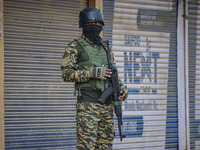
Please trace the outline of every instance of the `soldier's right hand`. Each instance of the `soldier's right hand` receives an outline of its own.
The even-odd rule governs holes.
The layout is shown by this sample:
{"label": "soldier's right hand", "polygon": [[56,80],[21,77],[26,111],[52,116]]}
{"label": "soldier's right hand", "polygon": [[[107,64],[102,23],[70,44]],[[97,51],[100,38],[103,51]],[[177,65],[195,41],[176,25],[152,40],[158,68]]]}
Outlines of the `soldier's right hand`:
{"label": "soldier's right hand", "polygon": [[111,70],[112,69],[105,68],[103,64],[102,67],[90,67],[90,76],[91,78],[95,78],[103,80],[107,80],[107,78],[110,78],[112,73]]}
{"label": "soldier's right hand", "polygon": [[89,69],[90,73],[90,77],[92,78],[96,78],[99,79],[104,80],[106,73],[106,68],[104,67],[90,67],[90,71]]}
{"label": "soldier's right hand", "polygon": [[[107,68],[106,71],[104,78],[104,80],[107,80],[107,78],[110,78],[112,73],[111,71],[112,70]],[[104,67],[104,64],[101,66]]]}

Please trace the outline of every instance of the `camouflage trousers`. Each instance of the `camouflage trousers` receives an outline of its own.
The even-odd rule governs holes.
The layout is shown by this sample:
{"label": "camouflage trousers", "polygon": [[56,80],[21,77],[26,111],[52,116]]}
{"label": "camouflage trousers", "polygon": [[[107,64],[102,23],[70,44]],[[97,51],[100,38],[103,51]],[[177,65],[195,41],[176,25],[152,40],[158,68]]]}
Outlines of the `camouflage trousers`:
{"label": "camouflage trousers", "polygon": [[115,137],[114,126],[113,105],[105,105],[96,103],[86,102],[80,102],[82,103],[77,103],[77,114],[76,118],[77,122],[77,150],[112,150],[112,146],[114,135]]}

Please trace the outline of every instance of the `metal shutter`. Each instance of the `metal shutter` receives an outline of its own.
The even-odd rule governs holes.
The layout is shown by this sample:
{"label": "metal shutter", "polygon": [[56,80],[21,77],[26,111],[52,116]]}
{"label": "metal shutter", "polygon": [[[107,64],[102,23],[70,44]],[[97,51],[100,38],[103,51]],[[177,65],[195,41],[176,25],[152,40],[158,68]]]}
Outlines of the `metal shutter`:
{"label": "metal shutter", "polygon": [[200,41],[199,43],[200,33],[199,31],[200,27],[200,17],[199,19],[200,13],[200,1],[198,0],[192,0],[188,2],[188,52],[189,60],[188,65],[189,70],[188,74],[189,78],[189,118],[190,129],[189,127],[190,134],[190,138],[189,136],[190,142],[190,150],[194,149],[196,150],[200,149],[200,103],[199,99],[200,87],[200,75],[199,71],[200,67],[200,51],[199,53],[200,47]]}
{"label": "metal shutter", "polygon": [[[107,31],[111,29],[110,33],[112,34],[112,46],[119,71],[119,76],[126,84],[128,86],[129,94],[128,100],[123,103],[123,129],[122,131],[126,136],[122,143],[119,141],[119,137],[114,140],[114,149],[117,150],[128,149],[132,150],[147,149],[157,150],[170,149],[178,149],[178,125],[177,102],[177,49],[176,45],[177,31],[176,25],[177,19],[177,1],[173,0],[122,0],[104,0],[104,14],[109,18],[105,18],[109,23],[109,27],[104,26]],[[110,26],[112,16],[113,16],[113,27]],[[118,137],[117,123],[116,125],[116,133]],[[114,9],[114,15],[110,14]]]}
{"label": "metal shutter", "polygon": [[104,21],[105,25],[103,29],[103,39],[105,40],[109,40],[110,44],[112,44],[113,26],[114,5],[114,0],[103,0],[103,9]]}
{"label": "metal shutter", "polygon": [[75,109],[76,99],[73,95],[74,90],[73,83],[64,83],[62,80],[60,66],[62,62],[62,56],[68,43],[75,38],[80,36],[81,32],[78,25],[78,17],[80,10],[86,8],[88,4],[86,0],[12,0],[6,0],[4,3],[4,19],[5,23],[4,27],[5,43],[5,146],[6,150],[10,150],[49,149],[75,149],[76,141],[76,136]]}

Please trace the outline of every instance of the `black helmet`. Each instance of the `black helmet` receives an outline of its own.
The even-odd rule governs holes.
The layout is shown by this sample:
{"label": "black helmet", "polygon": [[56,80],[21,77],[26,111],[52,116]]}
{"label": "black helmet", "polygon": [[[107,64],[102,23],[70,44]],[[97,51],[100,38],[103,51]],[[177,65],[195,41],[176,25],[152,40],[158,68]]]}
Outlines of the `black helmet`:
{"label": "black helmet", "polygon": [[96,8],[87,8],[83,10],[82,10],[79,15],[79,28],[81,28],[85,23],[90,22],[97,22],[99,21],[104,27],[104,22],[103,15],[101,11],[102,10],[100,10]]}

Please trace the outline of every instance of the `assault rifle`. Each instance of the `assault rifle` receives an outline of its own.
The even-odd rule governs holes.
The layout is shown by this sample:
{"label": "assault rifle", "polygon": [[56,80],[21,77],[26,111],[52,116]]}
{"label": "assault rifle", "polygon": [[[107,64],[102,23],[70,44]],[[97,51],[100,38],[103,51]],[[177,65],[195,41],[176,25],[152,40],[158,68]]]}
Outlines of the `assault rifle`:
{"label": "assault rifle", "polygon": [[[117,69],[113,66],[111,55],[110,49],[109,46],[109,42],[107,41],[102,41],[101,44],[106,52],[108,61],[108,68],[111,69],[112,75],[111,73],[111,78],[108,78],[108,79],[110,82],[110,86],[106,89],[104,91],[99,98],[99,101],[103,103],[105,103],[106,99],[112,94],[113,94],[113,100],[115,113],[118,119],[118,124],[120,139],[122,142],[122,138],[127,137],[123,135],[122,134],[121,130],[122,120],[122,111],[121,104],[122,102],[117,98],[121,96],[120,91],[120,89],[118,77],[118,73]],[[105,47],[103,43],[107,43],[107,50]]]}

